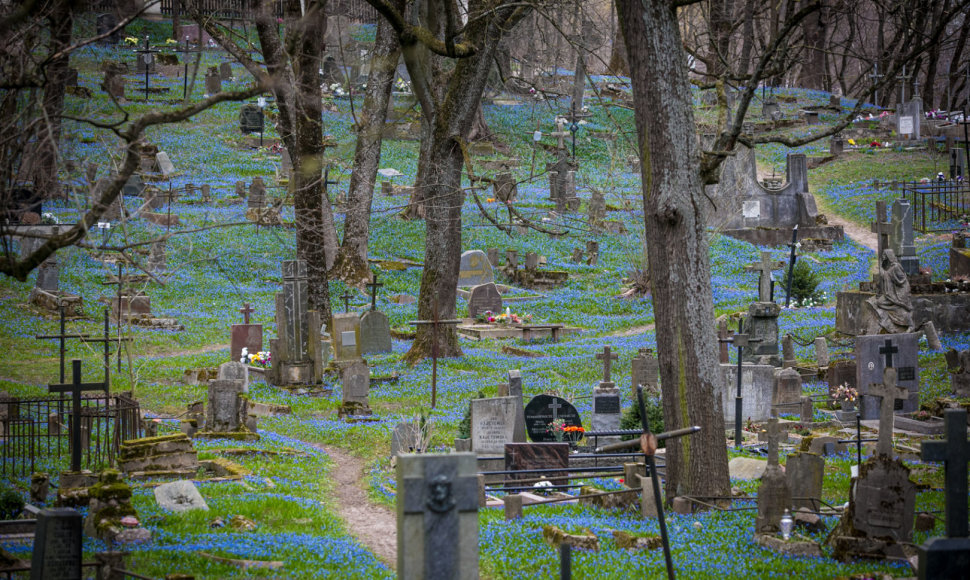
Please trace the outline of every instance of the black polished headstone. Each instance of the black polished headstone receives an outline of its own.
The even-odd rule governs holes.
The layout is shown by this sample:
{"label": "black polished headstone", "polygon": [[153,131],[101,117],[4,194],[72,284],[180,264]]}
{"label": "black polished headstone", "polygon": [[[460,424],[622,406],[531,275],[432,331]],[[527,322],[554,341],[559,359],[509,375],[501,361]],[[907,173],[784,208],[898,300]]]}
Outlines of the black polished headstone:
{"label": "black polished headstone", "polygon": [[[547,395],[537,395],[526,406],[524,412],[527,431],[530,439],[534,442],[557,442],[556,436],[549,428],[554,419],[562,419],[565,426],[582,427],[582,422],[578,412],[574,406],[563,398]],[[565,433],[562,441],[578,440],[583,435],[580,433]]]}

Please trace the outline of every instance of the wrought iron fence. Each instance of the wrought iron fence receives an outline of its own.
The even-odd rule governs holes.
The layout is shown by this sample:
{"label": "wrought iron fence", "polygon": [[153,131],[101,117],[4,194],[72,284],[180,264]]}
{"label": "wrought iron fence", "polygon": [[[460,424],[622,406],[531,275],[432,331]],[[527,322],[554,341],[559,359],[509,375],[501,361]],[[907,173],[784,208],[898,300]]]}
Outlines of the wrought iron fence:
{"label": "wrought iron fence", "polygon": [[914,228],[922,233],[948,231],[960,227],[960,221],[970,214],[970,182],[947,180],[922,183],[915,182],[899,184],[901,196],[911,203],[914,214]]}
{"label": "wrought iron fence", "polygon": [[70,397],[47,396],[31,398],[0,398],[0,476],[7,478],[27,476],[36,471],[56,471],[68,468],[70,457],[70,433],[75,421],[79,421],[81,432],[81,461],[83,469],[97,470],[111,465],[116,458],[121,442],[142,436],[139,404],[127,395],[83,395],[80,416],[75,418]]}

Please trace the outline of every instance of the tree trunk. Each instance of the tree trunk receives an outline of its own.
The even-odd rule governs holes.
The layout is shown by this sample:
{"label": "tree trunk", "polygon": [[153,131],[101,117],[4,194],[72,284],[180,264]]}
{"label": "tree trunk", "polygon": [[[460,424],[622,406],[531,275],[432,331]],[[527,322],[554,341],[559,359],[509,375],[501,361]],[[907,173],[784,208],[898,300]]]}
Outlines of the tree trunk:
{"label": "tree trunk", "polygon": [[824,45],[825,35],[824,4],[821,9],[815,11],[804,20],[802,25],[805,42],[805,50],[801,70],[799,86],[811,89],[824,89],[825,71]]}
{"label": "tree trunk", "polygon": [[704,497],[728,495],[730,488],[714,328],[714,314],[710,275],[709,252],[704,211],[706,201],[700,173],[691,95],[674,1],[616,1],[617,11],[628,52],[639,142],[645,223],[663,390],[662,396],[666,430],[698,425],[703,429],[695,435],[667,441],[667,497],[690,495]]}
{"label": "tree trunk", "polygon": [[[377,35],[372,58],[363,108],[359,116],[358,135],[348,195],[348,203],[344,227],[344,238],[331,272],[332,276],[356,287],[361,287],[372,278],[367,260],[368,248],[369,222],[378,168],[381,156],[382,134],[390,96],[400,55],[400,46],[396,33],[386,20],[382,19],[378,25]],[[404,11],[404,0],[394,0],[399,11]]]}
{"label": "tree trunk", "polygon": [[293,171],[290,186],[294,199],[297,257],[307,262],[308,280],[308,308],[320,311],[322,321],[329,324],[331,312],[327,272],[337,250],[336,235],[330,203],[324,203],[322,178],[324,146],[323,142],[322,110],[319,83],[320,56],[327,23],[322,0],[308,0],[302,18],[300,2],[288,0],[285,6],[286,25],[285,50],[280,41],[275,18],[267,11],[261,11],[255,22],[268,72],[281,80],[273,87],[280,113],[280,135],[292,159]]}
{"label": "tree trunk", "polygon": [[[44,86],[43,107],[44,113],[33,154],[30,155],[31,171],[35,194],[44,199],[60,198],[63,194],[58,177],[58,156],[65,88],[64,82],[69,68],[69,55],[52,60],[46,69],[47,79]],[[73,11],[67,0],[61,0],[54,3],[49,18],[50,24],[49,57],[70,46],[72,37],[73,19]]]}

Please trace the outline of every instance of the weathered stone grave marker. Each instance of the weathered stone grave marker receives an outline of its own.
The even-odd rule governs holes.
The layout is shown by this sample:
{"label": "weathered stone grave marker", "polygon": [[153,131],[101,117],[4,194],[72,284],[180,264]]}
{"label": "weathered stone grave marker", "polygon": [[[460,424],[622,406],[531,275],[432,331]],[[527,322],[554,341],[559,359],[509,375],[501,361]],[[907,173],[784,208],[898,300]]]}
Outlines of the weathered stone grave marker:
{"label": "weathered stone grave marker", "polygon": [[870,396],[871,385],[882,384],[884,371],[888,367],[895,367],[897,386],[908,389],[909,393],[897,409],[907,414],[918,410],[919,396],[918,333],[903,333],[888,335],[865,335],[856,337],[855,342],[856,379],[855,383],[861,396],[861,415],[865,421],[880,418],[880,405]]}
{"label": "weathered stone grave marker", "polygon": [[369,404],[369,394],[370,372],[368,366],[362,361],[356,361],[344,367],[341,372],[342,398],[342,405],[339,413],[340,417],[351,416],[363,416],[372,414]]}
{"label": "weathered stone grave marker", "polygon": [[768,464],[762,477],[757,496],[758,514],[756,522],[756,534],[772,534],[779,531],[779,523],[783,513],[791,507],[791,493],[784,473],[781,469],[778,458],[778,449],[781,432],[776,413],[772,415],[768,427]]}
{"label": "weathered stone grave marker", "polygon": [[[254,355],[263,350],[263,331],[262,324],[254,323],[250,323],[250,315],[255,311],[248,302],[238,311],[243,314],[244,320],[243,324],[232,324],[231,329],[230,361],[239,361],[242,356],[242,350],[247,348],[248,354]],[[249,364],[248,359],[244,364]]]}
{"label": "weathered stone grave marker", "polygon": [[38,511],[31,562],[30,576],[31,580],[79,580],[82,576],[81,568],[82,560],[82,519],[80,513],[70,508],[48,508]]}
{"label": "weathered stone grave marker", "polygon": [[480,250],[472,250],[464,252],[461,256],[458,283],[458,287],[467,287],[494,282],[494,278],[491,266],[486,254]]}
{"label": "weathered stone grave marker", "polygon": [[495,454],[504,453],[505,443],[516,442],[516,426],[521,424],[517,418],[520,408],[520,401],[518,397],[509,396],[483,399],[474,399],[470,401],[471,411],[471,435],[472,451],[481,454]]}
{"label": "weathered stone grave marker", "polygon": [[[619,359],[618,354],[612,353],[610,346],[604,346],[603,352],[597,354],[595,359],[603,361],[603,379],[593,391],[593,407],[591,419],[591,431],[614,431],[620,429],[621,401],[619,391],[611,379],[612,362]],[[616,442],[619,438],[614,436],[597,437],[597,444],[602,445]]]}
{"label": "weathered stone grave marker", "polygon": [[397,479],[399,486],[397,501],[397,572],[400,578],[410,580],[425,579],[444,579],[475,580],[479,577],[478,510],[479,503],[476,455],[469,453],[457,453],[448,455],[408,454],[399,456],[397,466]]}
{"label": "weathered stone grave marker", "polygon": [[373,273],[373,281],[366,285],[371,291],[371,308],[361,316],[360,323],[361,354],[376,353],[388,353],[392,351],[392,347],[389,320],[383,312],[377,310],[376,305],[377,291],[385,284],[378,282],[378,275]]}
{"label": "weathered stone grave marker", "polygon": [[497,315],[503,312],[503,302],[502,297],[493,281],[488,283],[476,285],[470,291],[468,301],[468,307],[469,315],[472,319],[486,312],[490,312]]}

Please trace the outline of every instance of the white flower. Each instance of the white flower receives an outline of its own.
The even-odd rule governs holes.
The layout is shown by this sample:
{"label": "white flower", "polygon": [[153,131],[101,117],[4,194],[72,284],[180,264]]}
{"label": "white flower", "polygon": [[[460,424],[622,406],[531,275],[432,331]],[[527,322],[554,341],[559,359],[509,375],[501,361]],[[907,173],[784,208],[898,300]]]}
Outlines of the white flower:
{"label": "white flower", "polygon": [[241,356],[240,363],[245,364],[247,364],[248,360],[248,349],[247,347],[243,347],[241,352]]}

